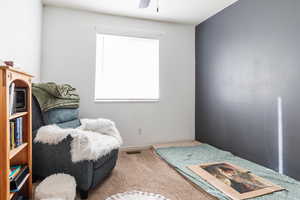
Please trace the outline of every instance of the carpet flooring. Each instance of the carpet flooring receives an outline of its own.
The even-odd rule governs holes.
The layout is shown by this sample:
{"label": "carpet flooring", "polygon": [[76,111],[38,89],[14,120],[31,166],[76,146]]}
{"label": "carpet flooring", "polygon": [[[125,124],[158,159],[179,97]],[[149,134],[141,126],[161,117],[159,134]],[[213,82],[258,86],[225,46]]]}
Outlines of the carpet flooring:
{"label": "carpet flooring", "polygon": [[120,152],[118,162],[110,177],[103,183],[89,193],[89,200],[104,200],[111,195],[128,191],[136,190],[160,194],[171,200],[210,200],[215,198],[198,188],[197,189],[193,186],[173,169],[170,167],[163,161],[151,150],[145,150],[138,154],[128,154],[125,152]]}

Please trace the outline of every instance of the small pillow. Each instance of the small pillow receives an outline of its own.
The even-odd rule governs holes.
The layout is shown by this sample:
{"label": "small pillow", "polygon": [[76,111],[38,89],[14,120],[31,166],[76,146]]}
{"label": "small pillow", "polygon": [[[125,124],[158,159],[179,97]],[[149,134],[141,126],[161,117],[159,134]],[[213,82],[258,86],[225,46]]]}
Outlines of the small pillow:
{"label": "small pillow", "polygon": [[75,178],[69,175],[65,174],[55,174],[50,176],[45,179],[36,187],[35,194],[35,199],[39,200],[48,199],[59,199],[70,200],[74,200],[76,195],[76,183]]}
{"label": "small pillow", "polygon": [[76,119],[74,120],[61,123],[56,124],[61,128],[65,129],[66,128],[72,128],[74,129],[79,127],[80,125],[81,127],[81,123],[79,119]]}
{"label": "small pillow", "polygon": [[77,109],[59,108],[55,109],[53,109],[49,111],[43,113],[43,118],[46,125],[55,124],[57,124],[70,121],[77,119],[78,119],[79,115],[79,110]]}

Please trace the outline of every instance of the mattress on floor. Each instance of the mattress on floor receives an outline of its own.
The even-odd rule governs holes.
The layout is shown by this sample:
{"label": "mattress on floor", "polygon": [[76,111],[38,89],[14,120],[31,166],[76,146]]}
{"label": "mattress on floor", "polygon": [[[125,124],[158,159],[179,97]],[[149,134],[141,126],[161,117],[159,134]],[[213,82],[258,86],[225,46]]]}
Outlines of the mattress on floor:
{"label": "mattress on floor", "polygon": [[208,183],[199,176],[186,167],[188,166],[208,163],[221,162],[228,162],[241,167],[249,170],[255,174],[269,181],[286,189],[286,190],[281,191],[266,195],[258,197],[251,199],[260,200],[300,200],[300,182],[287,176],[280,174],[279,173],[249,161],[235,156],[229,152],[223,151],[207,144],[200,144],[200,145],[189,147],[173,147],[161,148],[155,149],[156,153],[176,170],[192,182],[200,187],[210,194],[216,197],[221,200],[230,200],[230,198],[214,187]]}

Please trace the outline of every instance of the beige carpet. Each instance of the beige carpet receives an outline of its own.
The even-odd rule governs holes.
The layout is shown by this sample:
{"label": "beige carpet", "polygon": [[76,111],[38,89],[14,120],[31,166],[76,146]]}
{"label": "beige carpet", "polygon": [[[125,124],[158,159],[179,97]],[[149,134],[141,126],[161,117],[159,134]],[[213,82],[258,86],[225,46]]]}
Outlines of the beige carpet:
{"label": "beige carpet", "polygon": [[118,163],[110,177],[101,185],[100,185],[94,190],[89,193],[89,200],[102,200],[114,194],[127,191],[136,190],[160,194],[172,200],[205,200],[216,199],[194,187],[186,180],[159,158],[150,150],[146,150],[139,154],[134,154],[130,155],[124,152],[120,152]]}

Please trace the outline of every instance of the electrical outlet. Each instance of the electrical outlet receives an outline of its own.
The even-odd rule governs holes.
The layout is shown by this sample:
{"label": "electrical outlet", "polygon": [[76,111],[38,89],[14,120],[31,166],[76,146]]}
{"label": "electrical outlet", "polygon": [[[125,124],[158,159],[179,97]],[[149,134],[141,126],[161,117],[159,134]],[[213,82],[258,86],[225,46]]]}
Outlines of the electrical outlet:
{"label": "electrical outlet", "polygon": [[142,135],[142,128],[139,128],[138,131],[138,135]]}

